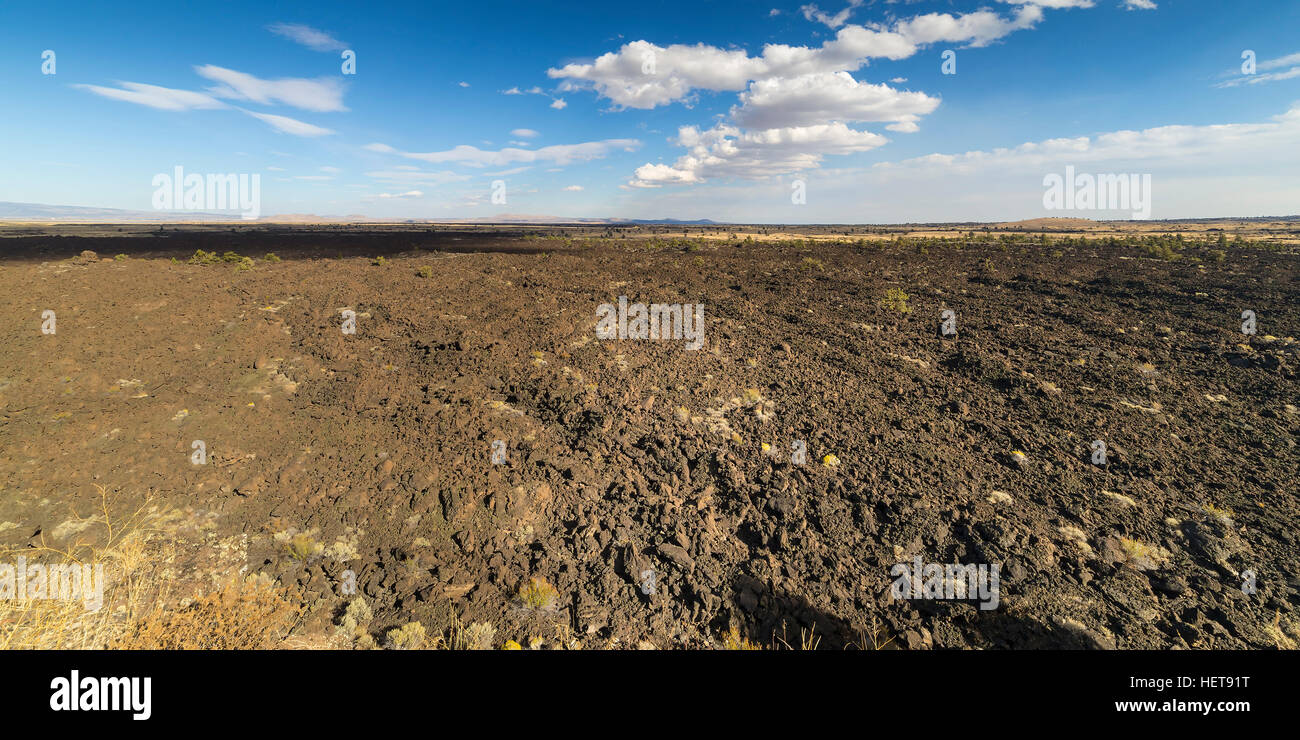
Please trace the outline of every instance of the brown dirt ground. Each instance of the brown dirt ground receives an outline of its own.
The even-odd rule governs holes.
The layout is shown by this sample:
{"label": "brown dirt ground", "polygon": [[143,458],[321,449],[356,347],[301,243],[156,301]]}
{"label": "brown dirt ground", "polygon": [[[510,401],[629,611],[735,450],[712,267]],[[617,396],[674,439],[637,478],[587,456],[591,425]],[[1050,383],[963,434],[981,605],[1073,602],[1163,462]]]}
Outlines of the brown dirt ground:
{"label": "brown dirt ground", "polygon": [[[522,237],[523,230],[393,228],[104,229],[94,238],[14,232],[0,244],[0,337],[0,548],[72,541],[101,506],[98,485],[124,513],[148,500],[187,513],[189,525],[171,533],[189,554],[172,573],[178,583],[210,581],[220,572],[262,573],[299,589],[310,617],[295,632],[328,635],[348,600],[339,586],[349,569],[374,612],[373,634],[418,619],[434,634],[458,621],[493,623],[498,641],[541,636],[547,646],[715,647],[731,626],[765,646],[816,635],[819,647],[969,647],[1272,648],[1274,619],[1293,619],[1300,599],[1298,517],[1300,352],[1296,253],[1234,248],[1224,262],[1160,261],[1123,247],[949,246],[921,250],[873,244],[739,245],[728,240],[656,249],[634,238],[575,243]],[[678,342],[597,340],[595,307],[623,295],[631,301],[705,304],[707,347],[691,353]],[[967,601],[894,601],[889,568],[918,556],[931,563],[1001,563],[1001,606],[988,612]],[[253,256],[255,267],[184,264],[196,248]],[[517,596],[532,576],[554,584],[555,599],[532,607]],[[940,310],[957,312],[959,338],[938,337]],[[909,294],[908,314],[879,304],[889,287]],[[1106,440],[1110,464],[1091,464],[1089,442]],[[340,332],[340,310],[358,312],[356,335]],[[1258,335],[1241,334],[1242,310],[1258,313]],[[808,464],[790,464],[792,441],[806,442]],[[56,311],[57,334],[41,334],[41,312]],[[190,463],[192,441],[206,442],[207,464]],[[492,441],[507,442],[507,463],[491,464]],[[655,594],[643,594],[638,573],[655,571]],[[1256,573],[1257,594],[1242,593],[1244,571]]]}

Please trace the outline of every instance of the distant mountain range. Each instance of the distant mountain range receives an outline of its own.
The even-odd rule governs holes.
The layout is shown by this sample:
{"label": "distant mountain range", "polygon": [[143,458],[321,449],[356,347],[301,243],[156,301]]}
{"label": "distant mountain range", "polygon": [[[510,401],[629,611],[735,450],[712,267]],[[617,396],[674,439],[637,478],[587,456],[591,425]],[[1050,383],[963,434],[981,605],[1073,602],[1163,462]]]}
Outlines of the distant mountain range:
{"label": "distant mountain range", "polygon": [[157,210],[145,211],[105,208],[51,205],[0,201],[0,221],[116,223],[185,223],[204,222],[261,223],[474,223],[560,224],[565,223],[590,224],[716,224],[711,220],[588,218],[568,218],[540,215],[518,214],[502,214],[488,217],[411,219],[377,218],[361,215],[331,216],[319,216],[312,214],[279,214],[266,216],[253,220],[241,219],[238,213]]}

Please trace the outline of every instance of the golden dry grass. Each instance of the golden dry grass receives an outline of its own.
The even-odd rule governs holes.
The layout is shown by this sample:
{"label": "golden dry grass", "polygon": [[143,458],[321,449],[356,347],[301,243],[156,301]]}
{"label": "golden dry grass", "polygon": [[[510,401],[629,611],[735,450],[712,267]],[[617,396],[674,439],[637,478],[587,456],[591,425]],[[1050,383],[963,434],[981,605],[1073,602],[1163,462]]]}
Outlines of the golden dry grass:
{"label": "golden dry grass", "polygon": [[171,529],[180,515],[147,500],[124,518],[114,518],[108,492],[99,486],[100,511],[89,517],[72,517],[82,534],[76,542],[61,549],[47,545],[43,537],[40,546],[0,550],[0,561],[10,562],[22,555],[29,563],[104,566],[104,600],[100,609],[89,611],[81,599],[47,599],[17,598],[0,600],[0,649],[204,649],[272,647],[283,640],[300,615],[298,605],[284,590],[256,580],[234,579],[223,588],[201,596],[179,609],[167,607],[173,580],[168,567],[175,538]]}
{"label": "golden dry grass", "polygon": [[[118,521],[110,517],[107,491],[98,486],[101,502],[99,514],[89,518],[73,517],[83,528],[83,538],[62,550],[46,545],[43,536],[40,546],[0,550],[0,559],[11,561],[21,556],[32,562],[47,564],[103,565],[106,592],[111,587],[117,598],[107,599],[98,611],[88,611],[81,599],[42,599],[20,598],[0,600],[0,649],[94,649],[104,647],[122,625],[138,615],[149,586],[145,574],[150,540],[162,512],[147,501],[124,520]],[[89,545],[87,540],[92,534],[97,536]]]}
{"label": "golden dry grass", "polygon": [[1275,611],[1273,623],[1265,625],[1264,630],[1278,650],[1296,650],[1300,637],[1300,623],[1292,619],[1283,620],[1280,611]]}
{"label": "golden dry grass", "polygon": [[233,580],[217,591],[207,594],[179,610],[154,610],[133,621],[122,635],[108,643],[109,649],[218,650],[245,650],[268,649],[279,646],[301,617],[301,607],[284,590],[256,577],[243,580]]}

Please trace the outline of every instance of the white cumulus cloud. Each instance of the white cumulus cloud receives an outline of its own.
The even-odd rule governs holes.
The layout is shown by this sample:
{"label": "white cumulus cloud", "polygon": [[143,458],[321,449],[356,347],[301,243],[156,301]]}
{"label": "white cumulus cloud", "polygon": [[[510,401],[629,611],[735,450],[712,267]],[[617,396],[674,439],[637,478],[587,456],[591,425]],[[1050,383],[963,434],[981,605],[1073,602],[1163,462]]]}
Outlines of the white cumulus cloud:
{"label": "white cumulus cloud", "polygon": [[705,131],[690,126],[681,128],[675,143],[689,150],[672,165],[647,164],[637,168],[629,187],[655,187],[666,184],[686,184],[699,183],[715,177],[734,177],[746,179],[758,179],[817,167],[825,156],[867,151],[883,145],[888,139],[876,133],[851,129],[842,122],[745,132],[731,125],[720,125]]}
{"label": "white cumulus cloud", "polygon": [[915,124],[919,117],[933,112],[939,105],[939,99],[919,92],[900,91],[885,84],[860,83],[848,72],[810,74],[791,78],[772,78],[752,82],[748,90],[739,95],[740,105],[731,109],[731,117],[739,126],[762,129],[797,126],[835,121],[856,121],[906,123]]}

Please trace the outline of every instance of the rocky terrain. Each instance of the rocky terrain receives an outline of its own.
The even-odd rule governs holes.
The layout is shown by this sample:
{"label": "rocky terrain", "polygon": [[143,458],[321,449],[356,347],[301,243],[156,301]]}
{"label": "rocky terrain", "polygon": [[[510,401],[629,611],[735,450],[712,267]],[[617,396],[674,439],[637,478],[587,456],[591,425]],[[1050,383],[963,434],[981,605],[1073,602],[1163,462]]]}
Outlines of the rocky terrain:
{"label": "rocky terrain", "polygon": [[[317,645],[366,646],[415,621],[426,635],[471,634],[453,646],[629,647],[1008,648],[1275,648],[1297,638],[1300,390],[1299,256],[1292,245],[1219,244],[1205,232],[1178,243],[957,230],[941,238],[878,233],[775,241],[710,228],[708,238],[656,235],[652,228],[168,228],[71,236],[21,229],[0,240],[0,549],[69,548],[143,506],[170,512],[164,533],[176,549],[159,593],[180,605],[227,577],[258,574],[292,591],[303,610],[292,634]],[[692,352],[682,340],[599,339],[597,306],[627,302],[703,305],[704,346]],[[999,604],[986,610],[974,599],[897,599],[891,568],[920,559],[925,563],[999,565]],[[1243,333],[1243,311],[1253,312],[1255,334]]]}

